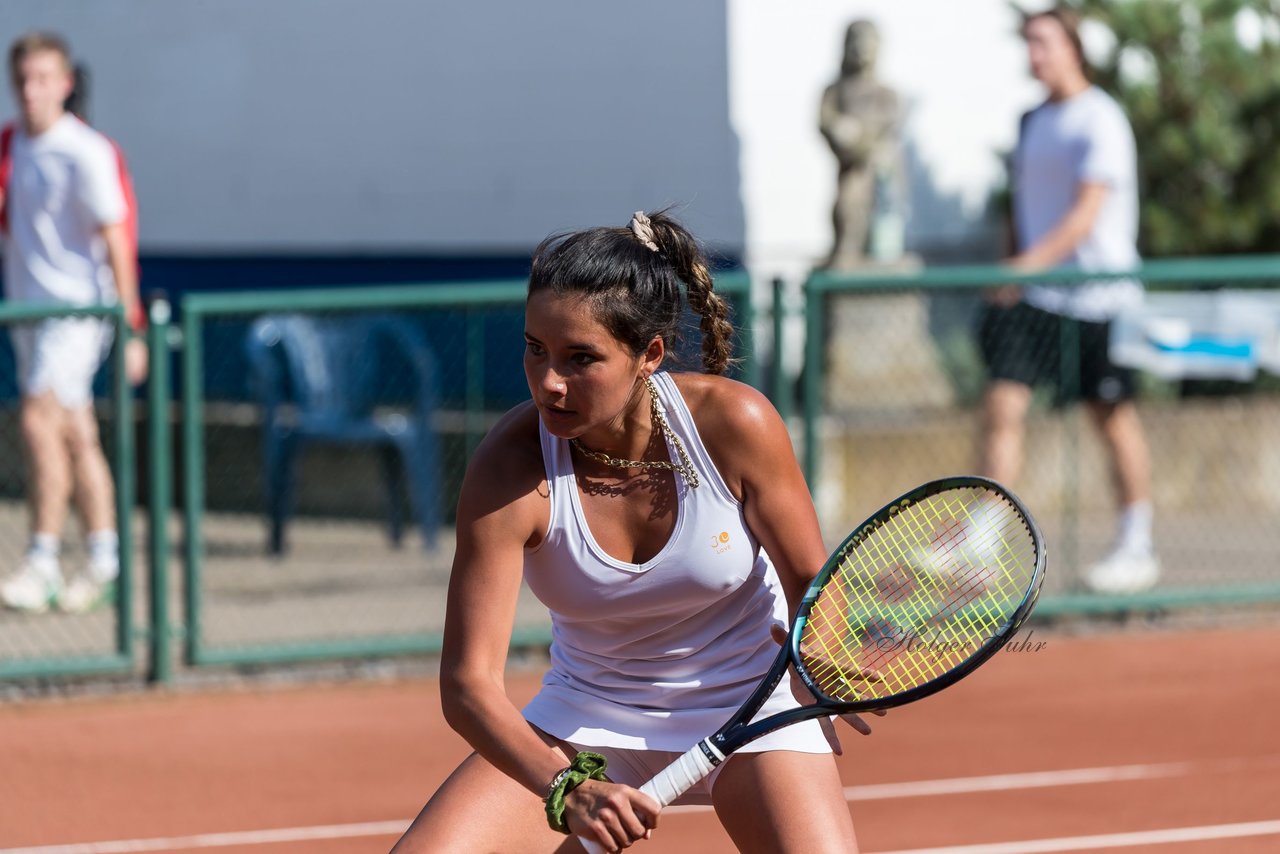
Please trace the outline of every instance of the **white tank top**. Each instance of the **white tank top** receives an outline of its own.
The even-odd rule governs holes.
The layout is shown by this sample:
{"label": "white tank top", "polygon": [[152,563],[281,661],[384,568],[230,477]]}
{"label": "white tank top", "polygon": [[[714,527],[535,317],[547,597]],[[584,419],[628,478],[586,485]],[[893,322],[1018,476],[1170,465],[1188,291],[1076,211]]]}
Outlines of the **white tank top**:
{"label": "white tank top", "polygon": [[[550,523],[543,543],[525,553],[524,577],[531,590],[551,610],[552,626],[551,665],[539,694],[522,710],[528,721],[554,736],[577,744],[682,751],[720,727],[748,696],[779,651],[768,632],[771,622],[786,623],[787,607],[773,566],[747,528],[742,508],[711,461],[681,395],[668,374],[654,375],[661,409],[700,474],[701,485],[694,490],[677,474],[678,515],[668,543],[644,564],[627,563],[608,555],[593,538],[584,515],[567,442],[539,427],[550,496]],[[796,705],[785,678],[763,711],[770,713]],[[668,453],[677,458],[668,438]]]}

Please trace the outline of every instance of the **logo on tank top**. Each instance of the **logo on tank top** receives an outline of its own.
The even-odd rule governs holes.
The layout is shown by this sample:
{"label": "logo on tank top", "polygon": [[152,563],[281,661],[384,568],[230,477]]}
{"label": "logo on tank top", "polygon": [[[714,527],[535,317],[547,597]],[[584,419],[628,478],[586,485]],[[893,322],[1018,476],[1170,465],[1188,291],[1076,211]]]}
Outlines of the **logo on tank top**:
{"label": "logo on tank top", "polygon": [[718,534],[711,537],[711,548],[715,553],[721,554],[731,549],[730,539],[730,535],[727,531],[723,531]]}

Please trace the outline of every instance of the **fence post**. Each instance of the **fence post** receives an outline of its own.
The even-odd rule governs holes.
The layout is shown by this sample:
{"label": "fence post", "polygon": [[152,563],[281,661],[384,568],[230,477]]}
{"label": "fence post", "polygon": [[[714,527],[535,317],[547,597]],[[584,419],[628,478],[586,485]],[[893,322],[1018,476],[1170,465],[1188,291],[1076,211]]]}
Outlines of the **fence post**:
{"label": "fence post", "polygon": [[182,420],[183,532],[185,590],[184,622],[185,628],[184,642],[186,663],[190,665],[200,663],[200,635],[203,533],[204,480],[203,345],[201,325],[203,315],[192,295],[185,295],[182,304]]}
{"label": "fence post", "polygon": [[134,484],[136,468],[132,411],[132,388],[126,369],[126,357],[129,329],[123,308],[118,305],[110,320],[114,325],[117,340],[113,356],[114,388],[114,439],[116,510],[120,572],[117,582],[117,649],[123,655],[132,660],[134,635],[133,612],[133,554],[132,521],[135,495]]}
{"label": "fence post", "polygon": [[465,309],[466,361],[464,430],[466,459],[469,463],[483,436],[484,374],[485,358],[484,323],[484,313],[469,307]]}
{"label": "fence post", "polygon": [[759,319],[750,278],[745,290],[736,295],[743,310],[734,312],[734,318],[739,334],[737,350],[743,355],[743,380],[757,390],[764,390],[763,366],[758,346],[759,332],[756,326]]}
{"label": "fence post", "polygon": [[151,300],[148,339],[149,360],[148,409],[148,474],[149,506],[148,510],[151,623],[149,680],[164,684],[172,679],[171,625],[169,611],[169,586],[168,581],[170,550],[168,528],[171,509],[172,473],[170,430],[171,391],[169,374],[171,305],[164,296]]}
{"label": "fence post", "polygon": [[785,282],[780,276],[772,279],[772,350],[770,388],[773,401],[784,421],[789,421],[794,412],[794,386],[788,382],[784,363],[785,355],[785,327],[786,323]]}
{"label": "fence post", "polygon": [[825,292],[815,285],[815,280],[811,277],[802,284],[802,296],[805,324],[804,357],[802,371],[804,434],[804,473],[811,492],[817,489],[816,478],[820,461],[818,420],[820,416],[824,368],[823,341],[824,321],[822,310]]}
{"label": "fence post", "polygon": [[1063,414],[1064,480],[1064,511],[1062,545],[1062,564],[1070,573],[1078,589],[1082,569],[1079,565],[1079,520],[1080,404],[1078,400],[1081,385],[1081,361],[1079,320],[1066,316],[1060,324],[1060,382],[1063,398],[1072,402]]}

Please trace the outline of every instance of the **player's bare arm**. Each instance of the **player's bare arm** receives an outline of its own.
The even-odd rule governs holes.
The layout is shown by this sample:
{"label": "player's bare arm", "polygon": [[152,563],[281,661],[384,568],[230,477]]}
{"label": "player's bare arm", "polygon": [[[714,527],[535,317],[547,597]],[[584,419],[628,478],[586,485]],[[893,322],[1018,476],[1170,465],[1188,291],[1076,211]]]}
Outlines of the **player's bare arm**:
{"label": "player's bare arm", "polygon": [[[486,760],[542,798],[550,782],[567,764],[569,759],[529,725],[507,695],[503,678],[523,569],[524,549],[536,546],[547,529],[550,511],[535,408],[529,403],[514,408],[486,437],[478,449],[462,485],[457,522],[458,538],[451,580],[441,668],[441,701],[447,722]],[[629,826],[628,838],[640,835],[656,824],[657,804],[633,789],[590,781],[577,788],[566,801],[566,822],[580,830],[588,820],[617,822]]]}
{"label": "player's bare arm", "polygon": [[1109,184],[1097,182],[1082,182],[1073,205],[1051,231],[1040,240],[1009,260],[1009,265],[1018,270],[1028,272],[1042,271],[1058,265],[1090,234],[1110,190]]}
{"label": "player's bare arm", "polygon": [[[132,322],[134,318],[143,316],[137,276],[136,258],[130,248],[123,221],[101,227],[100,233],[106,245],[108,260],[116,285],[118,297],[128,319]],[[131,383],[137,385],[145,380],[148,370],[148,353],[145,342],[130,340],[126,345],[126,372]]]}
{"label": "player's bare arm", "polygon": [[541,797],[552,777],[566,765],[565,758],[541,739],[506,695],[504,673],[523,568],[523,551],[545,531],[548,510],[535,411],[526,403],[511,411],[486,437],[477,450],[464,479],[458,507],[456,552],[450,581],[440,676],[443,712],[451,727],[466,739],[481,756]]}
{"label": "player's bare arm", "polygon": [[[442,707],[447,721],[482,757],[540,797],[545,796],[549,784],[568,763],[568,758],[528,724],[506,693],[503,677],[523,570],[524,549],[536,546],[547,529],[550,511],[535,408],[529,403],[514,408],[483,440],[467,472],[459,500],[456,553],[450,584],[441,670]],[[588,780],[566,797],[565,820],[575,832],[589,831],[591,824],[603,823],[612,837],[634,839],[656,825],[658,805],[645,795],[629,787]]]}
{"label": "player's bare arm", "polygon": [[140,304],[140,299],[136,269],[136,260],[129,249],[129,243],[123,221],[103,226],[99,232],[106,245],[108,258],[114,278],[119,299],[127,312],[133,312]]}

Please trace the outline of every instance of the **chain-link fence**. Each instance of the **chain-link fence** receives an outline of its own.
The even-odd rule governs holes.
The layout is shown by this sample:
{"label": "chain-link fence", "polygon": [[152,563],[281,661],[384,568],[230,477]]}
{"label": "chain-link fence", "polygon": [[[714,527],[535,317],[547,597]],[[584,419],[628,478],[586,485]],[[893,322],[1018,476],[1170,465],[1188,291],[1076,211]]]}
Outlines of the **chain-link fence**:
{"label": "chain-link fence", "polygon": [[[1042,613],[1277,597],[1280,593],[1280,380],[1280,303],[1272,290],[1280,280],[1280,266],[1274,259],[1238,259],[1213,262],[1151,264],[1141,271],[1147,294],[1143,306],[1123,309],[1113,323],[1102,320],[1142,287],[1132,278],[1082,279],[1078,273],[1053,273],[1027,279],[996,268],[958,268],[890,278],[814,275],[807,284],[807,357],[803,385],[806,470],[832,537],[910,486],[935,477],[974,471],[1001,472],[1036,515],[1049,540],[1051,561]],[[1122,591],[1088,579],[1120,544],[1119,483],[1144,485],[1148,457],[1158,584],[1136,577]],[[1127,399],[1136,401],[1137,425],[1122,418]]]}
{"label": "chain-link fence", "polygon": [[[525,282],[500,282],[186,295],[177,327],[153,305],[151,376],[137,420],[118,347],[97,378],[97,415],[121,507],[122,575],[117,607],[81,614],[0,612],[0,678],[136,670],[138,640],[150,641],[150,674],[165,680],[180,641],[189,665],[354,657],[438,649],[453,545],[453,510],[467,461],[489,426],[527,395],[520,356]],[[826,531],[833,539],[894,495],[926,479],[979,469],[988,381],[996,374],[1032,383],[1021,466],[1013,483],[1051,539],[1050,579],[1040,614],[1280,598],[1280,460],[1279,301],[1280,261],[1268,258],[1151,264],[1140,272],[1148,294],[1144,311],[1124,313],[1104,334],[1107,353],[1136,372],[1116,379],[1086,363],[1101,330],[996,305],[1006,285],[1080,285],[1065,273],[1020,278],[998,268],[950,268],[891,278],[813,275],[803,292],[805,368],[792,388],[778,359],[762,360],[753,332],[770,326],[752,311],[748,277],[734,273],[716,279],[735,305],[740,377],[758,386],[766,376],[780,409],[789,414]],[[1155,546],[1163,569],[1153,590],[1122,596],[1082,593],[1082,574],[1111,546],[1116,529],[1111,459],[1080,398],[1127,392],[1131,381],[1150,457]],[[0,338],[0,533],[0,560],[13,567],[27,541],[26,478],[19,401],[5,335]],[[545,610],[525,593],[517,615],[516,642],[543,643],[548,637]],[[0,323],[9,325],[69,314],[102,315],[122,329],[118,309],[45,311],[0,305]],[[786,352],[788,322],[775,310],[771,353]],[[82,557],[74,523],[68,525],[66,561]],[[147,547],[134,562],[133,540],[145,530]],[[134,565],[147,569],[149,584],[133,585]],[[146,454],[134,461],[134,433],[144,438]],[[135,508],[135,467],[143,474]]]}
{"label": "chain-link fence", "polygon": [[[440,645],[448,577],[454,550],[453,511],[467,462],[483,435],[506,410],[529,397],[522,366],[524,281],[192,296],[183,301],[183,453],[179,477],[184,512],[187,657],[193,663],[240,663],[432,650]],[[550,639],[546,611],[525,590],[517,612],[515,634],[534,643]],[[746,316],[747,278],[726,275],[717,282]],[[757,373],[747,339],[741,375]]]}
{"label": "chain-link fence", "polygon": [[[0,677],[120,672],[133,668],[133,628],[130,610],[133,588],[133,534],[140,522],[132,514],[135,473],[132,391],[124,377],[121,338],[123,312],[114,307],[74,309],[0,303],[0,416],[0,474],[0,573],[7,607],[0,609]],[[73,454],[68,423],[24,419],[24,403],[17,378],[20,363],[29,377],[53,378],[53,387],[60,388],[72,361],[94,362],[103,358],[93,382],[92,421],[111,472],[120,541],[120,569],[114,600],[84,613],[70,613],[58,591],[64,581],[82,571],[87,561],[83,513],[77,513],[82,495],[68,487],[67,520],[60,533],[61,549],[52,576],[39,579],[48,585],[49,597],[41,603],[23,595],[29,588],[17,578],[36,572],[25,559],[31,528],[32,470],[28,448],[35,441],[50,466],[69,466],[65,473],[71,476],[83,458]],[[50,495],[56,487],[45,484]]]}

